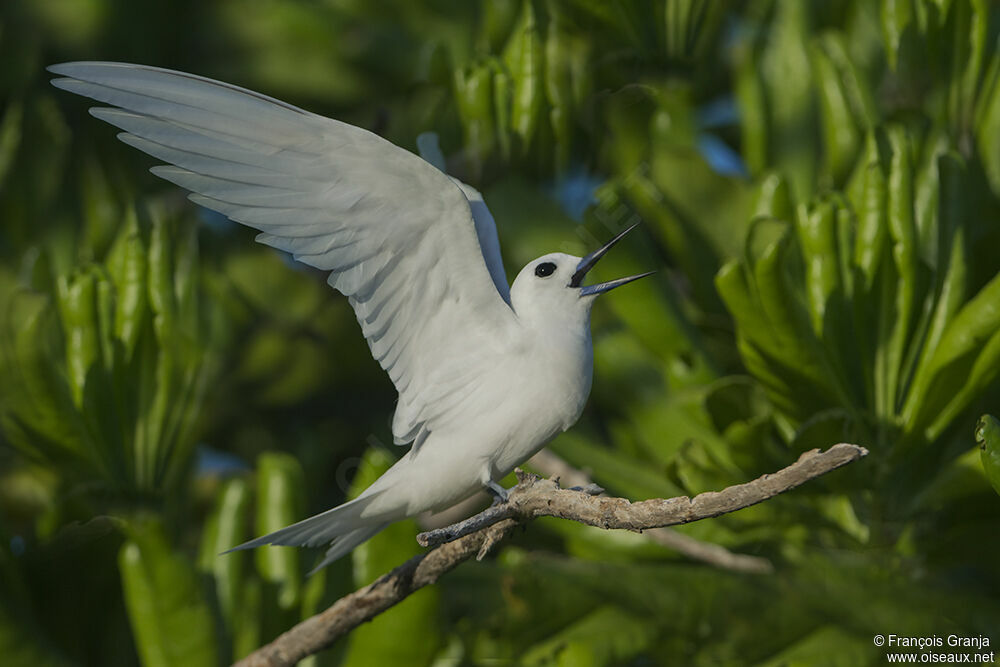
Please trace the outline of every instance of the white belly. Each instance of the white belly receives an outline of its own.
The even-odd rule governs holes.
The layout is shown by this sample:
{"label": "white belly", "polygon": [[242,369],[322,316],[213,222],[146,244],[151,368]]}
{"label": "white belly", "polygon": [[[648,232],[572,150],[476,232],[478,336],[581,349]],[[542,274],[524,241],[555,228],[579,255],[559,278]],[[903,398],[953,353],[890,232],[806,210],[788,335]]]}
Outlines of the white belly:
{"label": "white belly", "polygon": [[416,451],[410,451],[365,492],[380,494],[365,514],[380,514],[393,519],[448,507],[480,490],[487,480],[498,481],[537,452],[552,438],[570,427],[579,417],[590,391],[592,366],[588,348],[586,357],[571,365],[549,358],[547,363],[526,363],[520,368],[498,368],[467,398],[461,414],[431,433]]}

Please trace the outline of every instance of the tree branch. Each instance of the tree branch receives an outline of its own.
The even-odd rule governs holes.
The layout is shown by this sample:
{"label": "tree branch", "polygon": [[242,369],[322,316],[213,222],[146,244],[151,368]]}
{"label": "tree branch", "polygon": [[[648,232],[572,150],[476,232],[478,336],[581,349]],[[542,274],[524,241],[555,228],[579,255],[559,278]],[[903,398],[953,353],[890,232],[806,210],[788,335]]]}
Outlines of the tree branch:
{"label": "tree branch", "polygon": [[286,667],[331,645],[335,640],[399,602],[420,588],[433,583],[460,563],[474,556],[481,559],[519,523],[541,516],[557,516],[604,528],[621,528],[639,531],[656,527],[686,523],[731,512],[763,501],[865,456],[868,450],[855,445],[838,444],[823,452],[816,450],[804,453],[797,462],[775,473],[717,492],[704,493],[692,498],[655,499],[633,503],[621,498],[591,497],[588,493],[600,492],[594,488],[586,489],[587,493],[558,488],[557,482],[519,472],[519,483],[510,493],[507,503],[490,508],[465,521],[417,536],[422,545],[437,545],[434,549],[411,559],[367,586],[342,598],[324,611],[300,623],[237,663],[243,667]]}
{"label": "tree branch", "polygon": [[687,523],[735,511],[758,503],[796,487],[809,480],[861,458],[867,454],[867,449],[851,444],[838,444],[823,452],[818,449],[803,453],[797,462],[779,471],[746,483],[729,487],[722,491],[702,493],[692,499],[685,496],[668,499],[654,499],[633,503],[624,498],[594,497],[569,489],[561,489],[554,480],[546,480],[519,472],[519,484],[512,490],[506,503],[494,506],[464,521],[442,528],[422,533],[416,538],[422,546],[432,546],[445,543],[475,532],[502,520],[515,519],[521,522],[544,516],[555,516],[606,529],[624,529],[637,531]]}
{"label": "tree branch", "polygon": [[325,610],[303,621],[235,664],[240,667],[273,667],[294,665],[299,661],[328,647],[336,640],[358,626],[398,603],[422,587],[435,583],[440,577],[474,555],[483,558],[490,548],[509,534],[518,524],[513,521],[503,521],[471,535],[459,539],[412,558],[370,584],[342,598]]}
{"label": "tree branch", "polygon": [[[774,570],[772,563],[766,558],[732,552],[720,545],[703,541],[681,533],[669,527],[644,530],[643,535],[650,541],[673,551],[687,558],[705,563],[721,569],[756,574],[771,574]],[[557,477],[563,487],[583,487],[593,482],[588,473],[573,466],[548,449],[543,449],[526,462],[532,469],[547,477]],[[443,524],[432,526],[423,526],[428,530],[439,527]]]}

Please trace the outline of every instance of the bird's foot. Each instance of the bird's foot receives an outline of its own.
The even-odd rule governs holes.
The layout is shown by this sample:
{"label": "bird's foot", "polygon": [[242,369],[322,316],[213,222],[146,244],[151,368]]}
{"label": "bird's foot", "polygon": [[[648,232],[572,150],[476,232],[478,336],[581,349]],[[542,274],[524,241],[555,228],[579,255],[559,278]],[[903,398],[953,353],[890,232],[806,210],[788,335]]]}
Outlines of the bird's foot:
{"label": "bird's foot", "polygon": [[483,487],[494,497],[491,506],[494,506],[508,502],[509,491],[501,486],[496,482],[490,479]]}

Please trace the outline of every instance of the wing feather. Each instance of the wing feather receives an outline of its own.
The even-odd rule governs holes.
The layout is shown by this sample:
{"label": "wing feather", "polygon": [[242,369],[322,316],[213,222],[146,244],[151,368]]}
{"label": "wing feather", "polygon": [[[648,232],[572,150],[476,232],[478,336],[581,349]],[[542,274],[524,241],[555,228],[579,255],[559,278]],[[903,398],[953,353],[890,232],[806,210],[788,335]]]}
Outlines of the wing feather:
{"label": "wing feather", "polygon": [[400,394],[392,429],[397,442],[421,442],[461,406],[464,398],[475,393],[475,384],[516,329],[493,222],[478,192],[444,174],[420,158],[365,130],[311,113],[258,93],[194,75],[144,66],[94,62],[51,66],[55,86],[115,107],[91,109],[94,116],[121,129],[120,140],[169,164],[152,168],[153,174],[191,191],[190,200],[260,231],[257,241],[290,253],[299,261],[330,272],[329,285],[347,295],[374,356],[389,375]]}

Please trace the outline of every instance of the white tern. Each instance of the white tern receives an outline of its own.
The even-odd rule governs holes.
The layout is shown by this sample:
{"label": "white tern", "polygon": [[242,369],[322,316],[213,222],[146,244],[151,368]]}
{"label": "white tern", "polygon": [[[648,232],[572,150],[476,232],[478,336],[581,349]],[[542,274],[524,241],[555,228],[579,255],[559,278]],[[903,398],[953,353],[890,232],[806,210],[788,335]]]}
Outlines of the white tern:
{"label": "white tern", "polygon": [[78,62],[51,66],[55,86],[116,107],[91,109],[92,115],[123,130],[120,140],[170,164],[150,169],[156,175],[191,191],[190,200],[261,232],[256,240],[292,254],[297,261],[330,272],[329,285],[347,296],[373,354],[399,391],[392,427],[395,443],[413,446],[356,499],[236,548],[266,545],[330,546],[317,570],[344,555],[394,521],[451,506],[485,487],[502,503],[507,493],[497,482],[577,421],[591,389],[593,358],[589,319],[596,295],[650,274],[637,275],[595,285],[581,285],[588,271],[628,230],[585,258],[552,252],[527,264],[508,288],[494,222],[480,194],[421,158],[368,131],[312,113],[252,91],[186,73],[139,65],[104,62]]}

